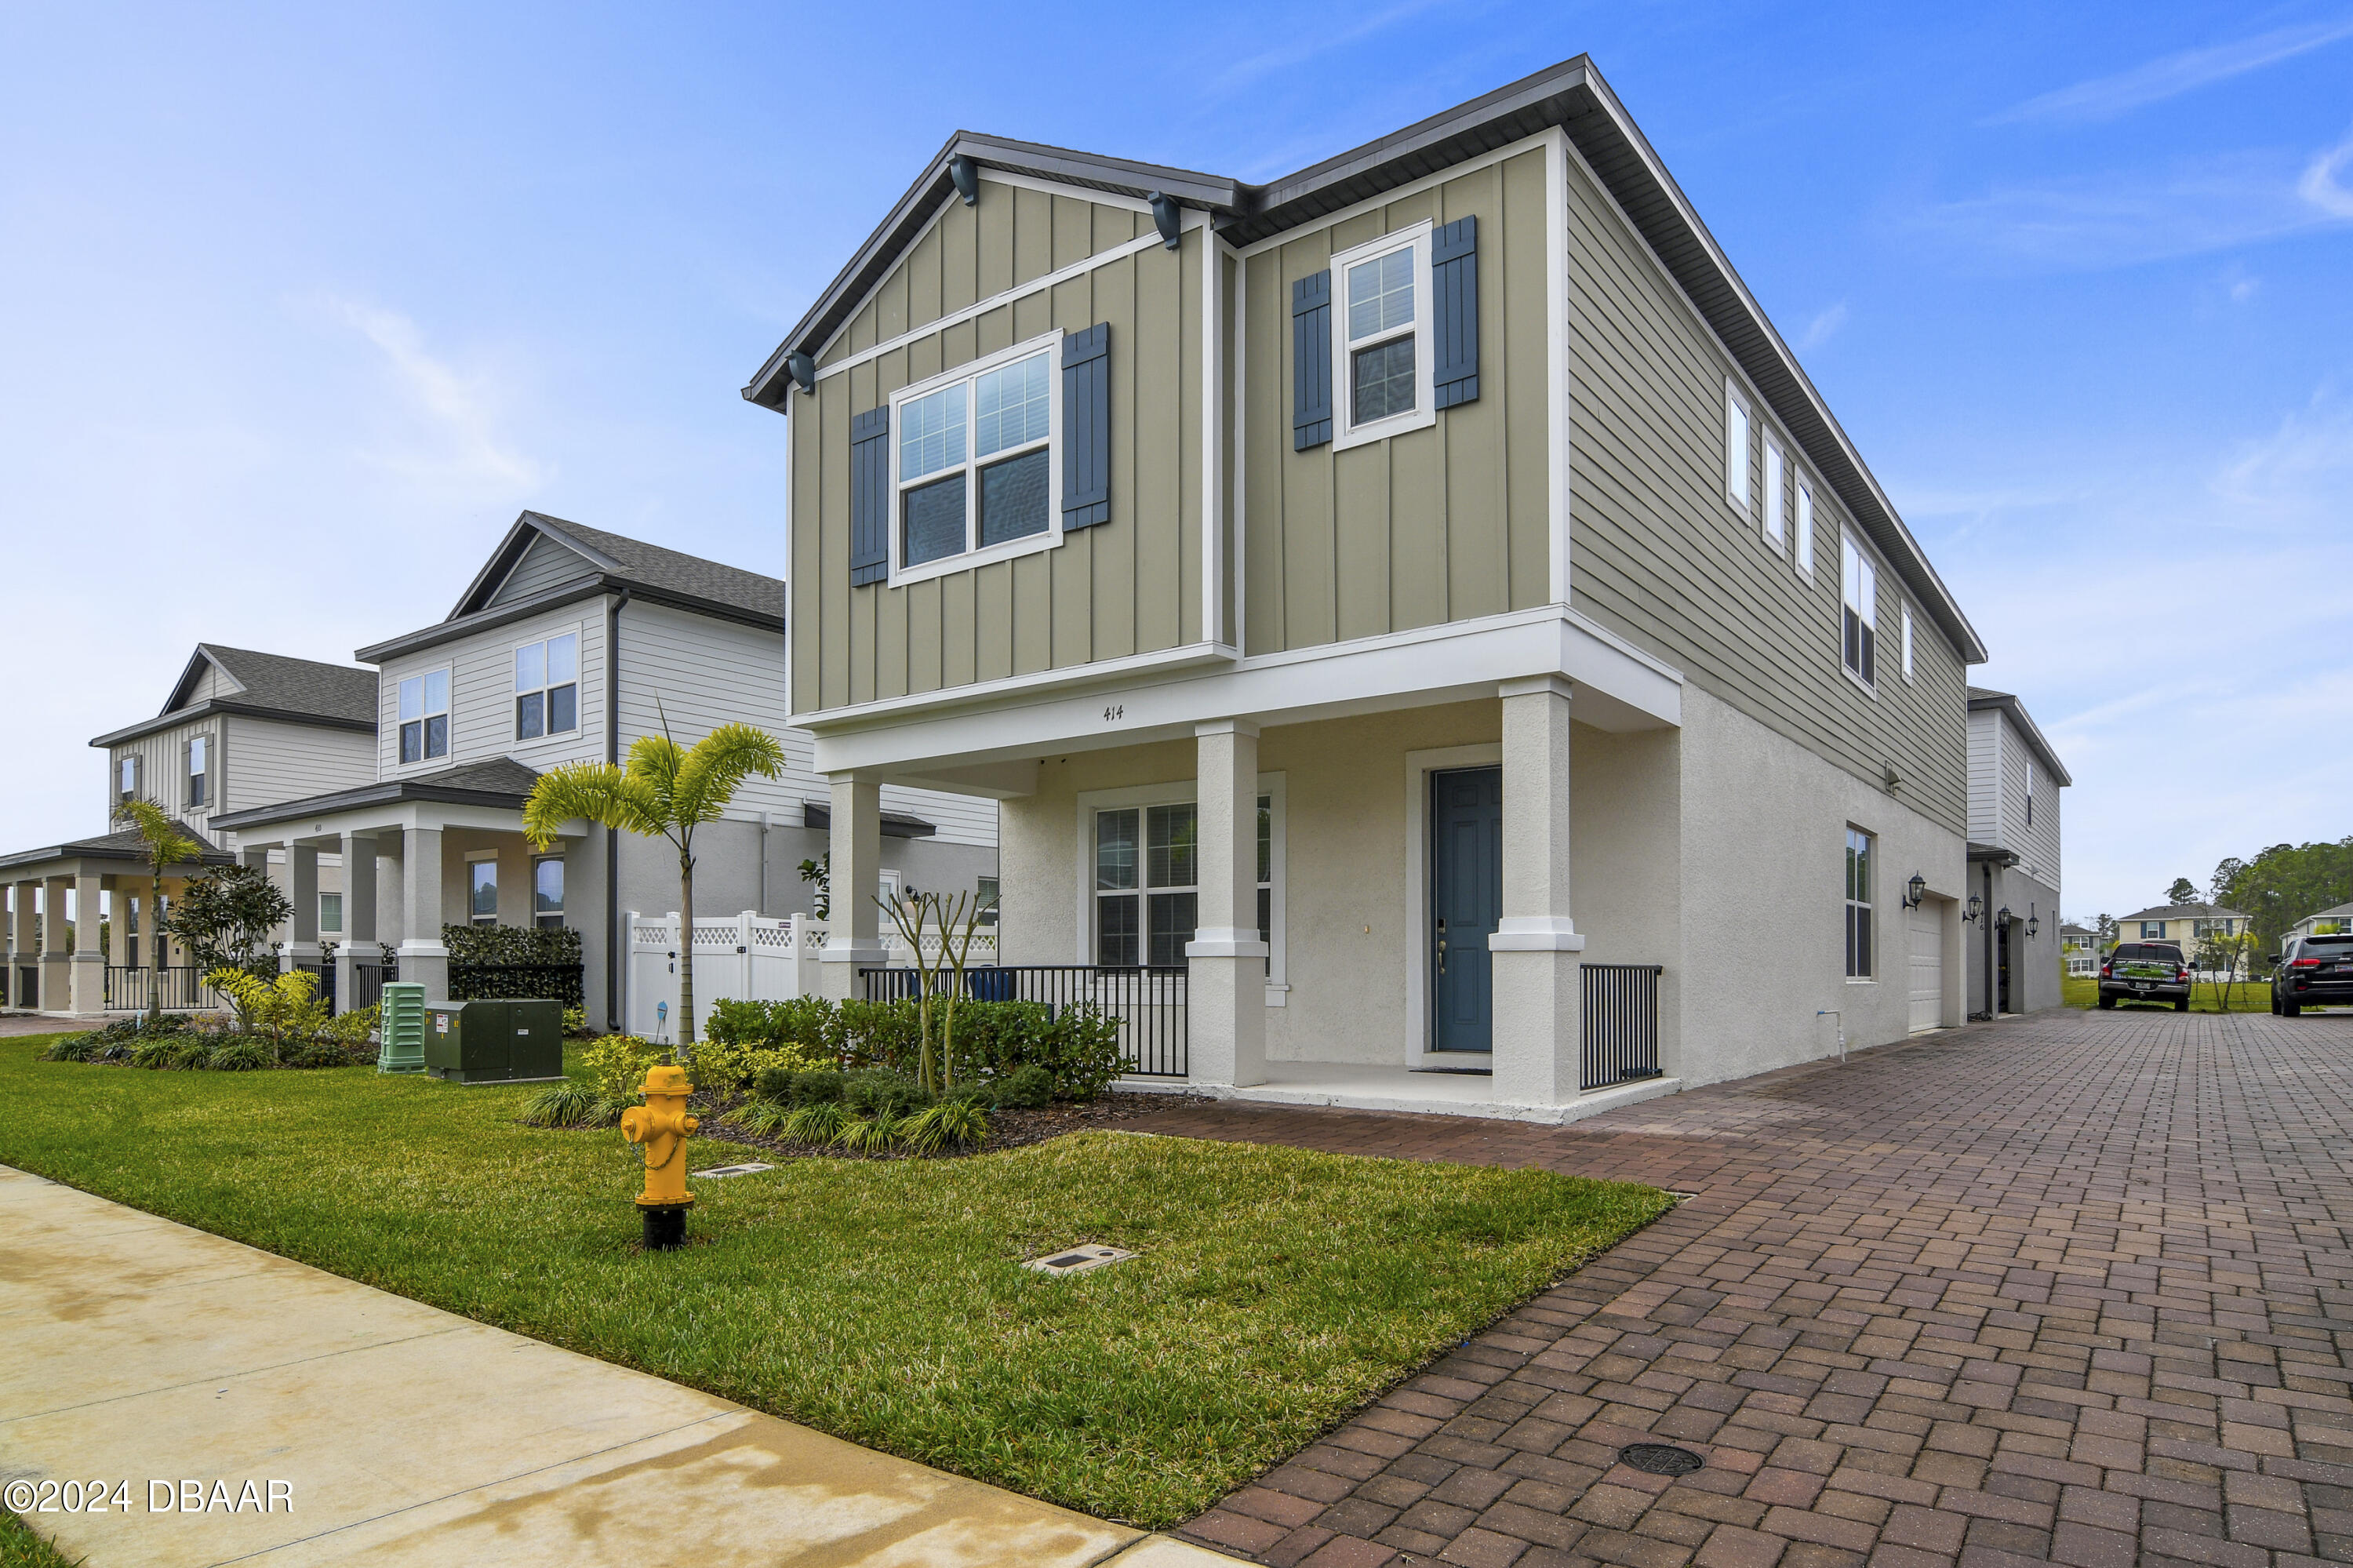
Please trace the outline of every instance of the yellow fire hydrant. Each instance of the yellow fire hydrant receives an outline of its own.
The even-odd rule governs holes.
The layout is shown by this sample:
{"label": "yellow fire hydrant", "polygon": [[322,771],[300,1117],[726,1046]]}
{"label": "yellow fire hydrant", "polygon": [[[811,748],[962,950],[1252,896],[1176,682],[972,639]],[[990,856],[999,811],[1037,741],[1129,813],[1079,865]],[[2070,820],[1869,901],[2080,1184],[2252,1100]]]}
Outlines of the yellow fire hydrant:
{"label": "yellow fire hydrant", "polygon": [[635,1200],[643,1215],[645,1245],[648,1250],[669,1250],[683,1245],[686,1212],[695,1200],[686,1187],[685,1139],[699,1128],[699,1118],[685,1112],[691,1086],[683,1068],[668,1065],[650,1067],[640,1091],[647,1103],[623,1112],[620,1125],[625,1139],[644,1146],[645,1188]]}

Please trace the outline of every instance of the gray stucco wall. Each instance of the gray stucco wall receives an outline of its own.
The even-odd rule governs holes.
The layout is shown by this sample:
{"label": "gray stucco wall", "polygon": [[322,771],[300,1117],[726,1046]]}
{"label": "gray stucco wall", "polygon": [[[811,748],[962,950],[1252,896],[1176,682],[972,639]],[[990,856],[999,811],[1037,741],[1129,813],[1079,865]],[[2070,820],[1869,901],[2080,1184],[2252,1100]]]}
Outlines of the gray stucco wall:
{"label": "gray stucco wall", "polygon": [[[2031,1012],[2062,1005],[2063,999],[2057,891],[2020,868],[1994,869],[1986,882],[1983,867],[1972,867],[1972,886],[1986,898],[1984,920],[1968,927],[1963,945],[1969,1012],[1979,1012],[1988,1009],[1988,977],[1999,964],[1999,938],[1994,913],[2007,906],[2017,919],[2011,934],[2011,1012]],[[2040,917],[2040,933],[2029,938],[2025,927],[2031,914]]]}

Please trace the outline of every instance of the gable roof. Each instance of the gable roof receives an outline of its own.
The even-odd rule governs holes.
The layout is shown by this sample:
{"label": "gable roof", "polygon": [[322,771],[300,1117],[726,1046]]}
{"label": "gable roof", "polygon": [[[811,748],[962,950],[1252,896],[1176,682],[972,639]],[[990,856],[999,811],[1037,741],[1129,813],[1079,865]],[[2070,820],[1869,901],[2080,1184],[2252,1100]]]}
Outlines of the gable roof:
{"label": "gable roof", "polygon": [[[147,862],[148,851],[142,835],[133,828],[0,856],[0,866],[14,869],[47,862],[83,857],[98,859]],[[235,857],[220,850],[202,833],[175,819],[176,829],[201,851],[193,863],[217,864],[233,863]]]}
{"label": "gable roof", "polygon": [[2167,920],[2187,918],[2250,918],[2243,912],[2202,902],[2189,902],[2148,908],[2117,917],[2118,921]]}
{"label": "gable roof", "polygon": [[[213,713],[227,713],[373,733],[376,727],[377,674],[366,669],[203,642],[198,644],[157,716],[93,738],[90,744],[103,748]],[[206,670],[218,670],[237,690],[198,701],[194,694]]]}
{"label": "gable roof", "polygon": [[1588,56],[1580,55],[1264,185],[1192,171],[963,132],[955,133],[743,389],[744,398],[782,413],[793,387],[786,364],[795,352],[817,356],[953,191],[951,160],[1141,199],[1157,194],[1208,214],[1219,236],[1238,247],[1261,240],[1558,125],[1868,536],[1969,664],[1989,657],[1973,627],[1788,348]]}
{"label": "gable roof", "polygon": [[2317,920],[2327,919],[2335,920],[2353,918],[2353,901],[2313,913],[2295,923],[2300,925]]}
{"label": "gable roof", "polygon": [[2041,758],[2046,768],[2062,787],[2072,786],[2072,776],[2016,695],[1972,685],[1967,688],[1968,706],[1973,712],[1987,708],[2006,710],[2018,726],[2022,735]]}
{"label": "gable roof", "polygon": [[[359,649],[355,656],[373,664],[578,599],[626,589],[633,596],[764,628],[783,629],[786,587],[783,580],[526,509],[522,512],[441,623]],[[534,544],[548,539],[580,556],[580,574],[541,591],[500,603],[498,591]]]}
{"label": "gable roof", "polygon": [[327,793],[224,814],[210,820],[215,830],[240,829],[330,814],[346,809],[416,800],[520,810],[540,776],[538,771],[510,758],[501,757],[401,779],[383,780]]}

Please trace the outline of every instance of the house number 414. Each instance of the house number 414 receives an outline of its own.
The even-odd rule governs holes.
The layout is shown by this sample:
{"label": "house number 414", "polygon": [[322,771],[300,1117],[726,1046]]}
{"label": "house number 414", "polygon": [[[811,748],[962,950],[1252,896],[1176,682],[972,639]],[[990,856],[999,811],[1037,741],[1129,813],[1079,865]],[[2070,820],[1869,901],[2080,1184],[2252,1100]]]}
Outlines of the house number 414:
{"label": "house number 414", "polygon": [[1106,723],[1119,722],[1124,716],[1124,705],[1106,705],[1103,711],[1103,718]]}

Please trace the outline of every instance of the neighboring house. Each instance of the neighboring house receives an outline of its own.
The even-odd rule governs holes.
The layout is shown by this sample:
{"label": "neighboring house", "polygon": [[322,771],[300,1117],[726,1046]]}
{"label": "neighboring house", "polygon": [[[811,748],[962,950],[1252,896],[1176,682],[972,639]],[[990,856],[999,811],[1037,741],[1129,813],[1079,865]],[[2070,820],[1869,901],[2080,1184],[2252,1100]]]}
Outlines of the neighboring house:
{"label": "neighboring house", "polygon": [[2065,973],[2071,975],[2095,975],[2100,960],[2100,944],[2097,933],[2092,929],[2070,923],[2061,926],[2062,963]]}
{"label": "neighboring house", "polygon": [[2347,903],[2316,912],[2291,927],[2284,941],[2304,937],[2353,933],[2353,903]]}
{"label": "neighboring house", "polygon": [[[111,822],[122,801],[134,796],[153,800],[174,815],[206,852],[202,863],[227,863],[236,845],[215,826],[220,817],[270,801],[365,781],[375,776],[375,677],[372,671],[208,643],[198,644],[156,716],[95,737],[90,744],[107,752],[105,819]],[[0,880],[13,885],[6,1001],[48,1012],[100,1012],[107,964],[152,964],[152,890],[138,834],[121,830],[0,859]],[[62,908],[71,887],[75,912],[103,906],[111,930],[111,951],[101,959],[97,921],[76,921],[77,952],[33,953],[31,921],[38,889],[43,906]],[[340,873],[331,861],[313,891],[312,918],[340,916]],[[197,866],[175,868],[164,885],[166,902]],[[185,959],[175,945],[166,956],[175,965]],[[145,938],[134,946],[123,941],[125,932]]]}
{"label": "neighboring house", "polygon": [[999,801],[1007,961],[1084,968],[1101,997],[1146,995],[1123,975],[1182,971],[1186,1054],[1136,1054],[1140,1066],[1244,1096],[1567,1117],[1655,1065],[1666,1087],[1754,1073],[1960,1021],[1968,796],[1965,666],[1987,656],[1967,619],[1776,331],[1590,62],[1578,58],[1269,185],[966,133],[951,138],[744,391],[788,418],[793,711],[832,786],[835,895],[825,989],[849,996],[882,956],[871,904],[883,784],[920,784]]}
{"label": "neighboring house", "polygon": [[1972,1015],[2029,1012],[2061,1005],[2061,790],[2073,782],[2063,765],[2016,695],[1974,687],[1968,689],[1969,844],[1972,891],[1980,901],[1969,966],[1969,1010]]}
{"label": "neighboring house", "polygon": [[2117,941],[2169,941],[2180,944],[2186,956],[2195,957],[2198,943],[2211,937],[2242,936],[2251,930],[2251,916],[2208,903],[2191,902],[2148,908],[2119,917],[2117,924]]}
{"label": "neighboring house", "polygon": [[[825,786],[808,771],[809,737],[787,731],[782,580],[525,511],[441,621],[357,651],[377,672],[370,696],[381,726],[370,772],[356,785],[216,817],[248,859],[267,849],[285,855],[295,889],[310,887],[322,853],[342,855],[347,867],[346,942],[337,955],[339,996],[360,995],[347,969],[381,945],[396,948],[400,973],[439,995],[448,983],[444,924],[567,925],[582,932],[586,1009],[597,1027],[617,1012],[619,975],[608,961],[627,911],[669,912],[679,904],[678,856],[667,842],[575,822],[546,850],[533,850],[521,832],[521,807],[541,771],[569,761],[622,761],[638,736],[666,733],[688,747],[722,722],[745,722],[779,736],[791,761],[783,779],[748,779],[724,818],[696,834],[698,916],[792,913],[810,907],[798,863],[825,853]],[[887,863],[908,885],[972,891],[994,873],[995,808],[987,800],[892,789]],[[289,961],[317,961],[320,939],[299,890]]]}

